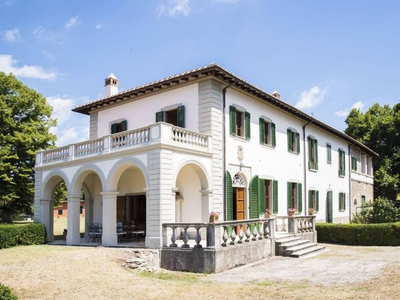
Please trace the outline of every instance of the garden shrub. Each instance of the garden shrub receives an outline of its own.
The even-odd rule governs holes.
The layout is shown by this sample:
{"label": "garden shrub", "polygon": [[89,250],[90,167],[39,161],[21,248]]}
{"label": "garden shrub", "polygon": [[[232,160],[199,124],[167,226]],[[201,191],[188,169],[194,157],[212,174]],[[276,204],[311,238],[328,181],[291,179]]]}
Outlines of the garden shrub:
{"label": "garden shrub", "polygon": [[363,224],[377,223],[381,223],[400,222],[400,208],[395,207],[393,203],[387,199],[379,197],[371,202],[366,202],[364,205],[363,203],[361,212],[353,214],[353,218],[352,223]]}
{"label": "garden shrub", "polygon": [[316,229],[318,233],[318,242],[325,243],[330,243],[348,245],[377,246],[400,246],[400,222],[395,223],[369,224],[342,224],[320,223],[316,223]]}
{"label": "garden shrub", "polygon": [[0,283],[0,299],[3,300],[17,300],[18,298],[12,291],[10,288]]}
{"label": "garden shrub", "polygon": [[37,224],[15,225],[0,225],[0,249],[12,247],[19,245],[31,245],[44,244],[46,241],[46,233],[44,224]]}

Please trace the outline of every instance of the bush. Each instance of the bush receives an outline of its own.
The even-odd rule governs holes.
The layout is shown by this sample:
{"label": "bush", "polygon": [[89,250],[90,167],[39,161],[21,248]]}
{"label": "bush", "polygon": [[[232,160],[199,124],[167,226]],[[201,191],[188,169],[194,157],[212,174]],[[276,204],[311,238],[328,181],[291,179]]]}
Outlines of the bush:
{"label": "bush", "polygon": [[0,283],[0,299],[3,300],[16,300],[18,299],[16,295],[14,294],[10,288]]}
{"label": "bush", "polygon": [[379,197],[372,202],[368,202],[363,204],[361,212],[353,215],[352,223],[361,224],[375,224],[379,223],[400,222],[400,208],[395,207],[393,203],[387,199]]}
{"label": "bush", "polygon": [[12,247],[19,245],[31,245],[44,244],[46,241],[46,233],[44,224],[39,224],[16,225],[0,225],[0,249]]}
{"label": "bush", "polygon": [[318,242],[325,243],[330,243],[348,245],[377,246],[400,246],[400,222],[396,223],[372,224],[341,224],[319,223],[316,224],[316,228],[318,233]]}

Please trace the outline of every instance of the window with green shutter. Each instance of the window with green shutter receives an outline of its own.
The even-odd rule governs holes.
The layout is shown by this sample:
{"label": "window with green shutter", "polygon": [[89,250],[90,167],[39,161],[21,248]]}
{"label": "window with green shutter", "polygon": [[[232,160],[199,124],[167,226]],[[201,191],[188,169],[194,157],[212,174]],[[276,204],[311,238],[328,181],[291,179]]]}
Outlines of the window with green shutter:
{"label": "window with green shutter", "polygon": [[346,209],[346,197],[345,193],[340,192],[339,195],[339,211],[345,211]]}
{"label": "window with green shutter", "polygon": [[258,176],[254,176],[251,180],[249,186],[249,193],[250,199],[249,204],[250,217],[251,219],[258,218],[259,218],[259,191],[259,178]]}
{"label": "window with green shutter", "polygon": [[319,211],[319,191],[317,190],[309,190],[308,193],[308,207],[309,209],[312,208],[317,212]]}
{"label": "window with green shutter", "polygon": [[260,143],[262,144],[269,145],[275,147],[276,145],[276,141],[275,124],[263,118],[259,118],[259,125]]}
{"label": "window with green shutter", "polygon": [[300,134],[295,131],[289,128],[288,127],[287,131],[288,151],[290,152],[298,154],[300,153]]}
{"label": "window with green shutter", "polygon": [[331,152],[332,154],[331,146],[328,142],[326,145],[327,153],[327,163],[330,164],[331,164],[332,160],[332,156]]}
{"label": "window with green shutter", "polygon": [[251,180],[249,187],[250,203],[250,218],[258,218],[260,215],[265,213],[266,207],[274,214],[278,213],[278,181],[274,180],[262,179],[255,175]]}
{"label": "window with green shutter", "polygon": [[294,208],[300,213],[302,212],[302,184],[300,183],[291,182],[287,182],[287,209]]}
{"label": "window with green shutter", "polygon": [[233,220],[234,216],[233,207],[233,194],[232,179],[229,172],[227,170],[226,173],[226,215],[227,221],[229,221]]}
{"label": "window with green shutter", "polygon": [[110,133],[112,134],[125,131],[127,130],[127,120],[122,120],[124,121],[112,123],[110,127]]}
{"label": "window with green shutter", "polygon": [[308,144],[308,166],[309,170],[318,170],[318,141],[314,138],[310,136],[307,138]]}
{"label": "window with green shutter", "polygon": [[230,127],[230,133],[231,135],[235,135],[239,137],[243,137],[247,139],[251,139],[251,118],[250,113],[246,111],[242,111],[236,108],[236,107],[232,105],[229,107]]}
{"label": "window with green shutter", "polygon": [[164,122],[177,126],[185,128],[185,107],[184,105],[180,105],[175,109],[173,109],[165,111],[160,111],[156,113],[156,122],[164,121]]}
{"label": "window with green shutter", "polygon": [[340,177],[344,177],[345,175],[345,151],[344,151],[341,149],[338,150],[339,158],[339,168],[338,173]]}
{"label": "window with green shutter", "polygon": [[351,167],[352,171],[357,171],[357,158],[353,156],[351,158]]}

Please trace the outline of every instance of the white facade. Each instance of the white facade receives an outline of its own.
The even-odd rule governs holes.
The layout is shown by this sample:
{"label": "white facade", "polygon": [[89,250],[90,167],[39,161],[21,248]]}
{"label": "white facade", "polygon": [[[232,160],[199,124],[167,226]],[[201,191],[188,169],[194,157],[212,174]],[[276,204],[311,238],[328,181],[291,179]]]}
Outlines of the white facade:
{"label": "white facade", "polygon": [[[68,186],[68,227],[67,244],[79,244],[79,203],[81,191],[84,190],[86,205],[86,223],[98,222],[103,224],[102,245],[109,246],[118,244],[115,222],[130,222],[146,232],[146,247],[161,247],[161,224],[167,222],[207,222],[209,211],[221,211],[220,219],[245,219],[257,217],[268,207],[278,215],[286,215],[289,206],[295,207],[298,214],[307,214],[310,205],[317,210],[317,220],[321,222],[349,222],[351,215],[351,179],[360,175],[351,171],[349,151],[351,145],[359,147],[360,169],[368,170],[372,180],[372,157],[377,154],[351,138],[251,85],[216,65],[210,65],[98,100],[73,110],[90,115],[90,140],[60,148],[39,152],[36,159],[35,198],[35,219],[44,223],[48,230],[48,240],[53,240],[52,225],[54,190],[62,180]],[[314,141],[313,168],[309,170],[309,137]],[[260,128],[267,128],[269,141],[275,140],[266,144],[260,141]],[[344,173],[339,176],[339,151],[343,151]],[[288,128],[293,134],[293,139],[288,139]],[[289,150],[291,141],[297,147]],[[260,118],[269,125],[260,125]],[[327,144],[331,150],[329,162]],[[233,124],[238,131],[232,132]]]}

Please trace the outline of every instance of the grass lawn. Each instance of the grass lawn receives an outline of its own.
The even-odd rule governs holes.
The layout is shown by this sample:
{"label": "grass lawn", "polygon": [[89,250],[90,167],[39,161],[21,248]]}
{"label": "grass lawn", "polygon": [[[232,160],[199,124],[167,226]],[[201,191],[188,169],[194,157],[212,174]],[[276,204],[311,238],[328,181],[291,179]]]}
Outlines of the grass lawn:
{"label": "grass lawn", "polygon": [[[67,218],[54,218],[54,235],[57,236],[62,236],[63,234],[63,230],[66,229],[67,229]],[[83,233],[84,233],[85,227],[85,217],[81,217],[80,220],[80,232]]]}

